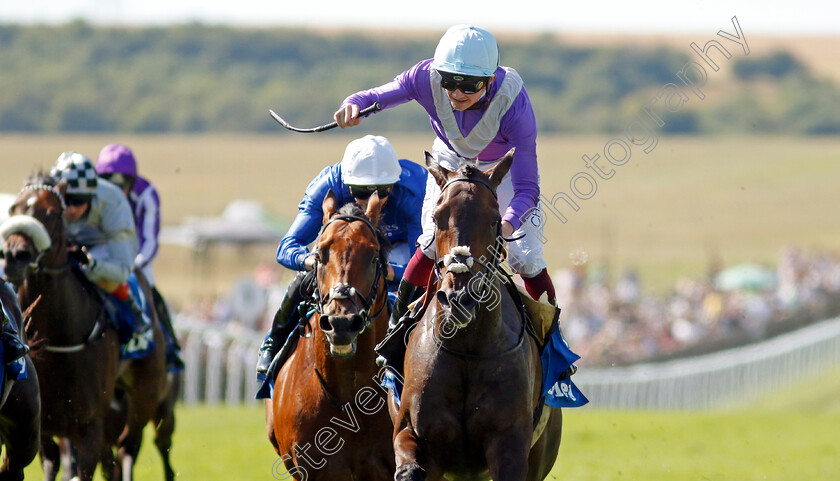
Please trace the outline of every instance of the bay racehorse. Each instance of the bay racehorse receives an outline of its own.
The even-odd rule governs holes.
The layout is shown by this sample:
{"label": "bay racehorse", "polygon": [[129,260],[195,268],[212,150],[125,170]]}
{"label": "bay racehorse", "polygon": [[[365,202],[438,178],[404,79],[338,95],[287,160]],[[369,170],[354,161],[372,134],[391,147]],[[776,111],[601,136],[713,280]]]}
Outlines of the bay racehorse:
{"label": "bay racehorse", "polygon": [[442,167],[426,152],[426,165],[442,190],[434,211],[435,237],[438,259],[439,281],[429,289],[430,303],[410,337],[404,365],[404,384],[399,405],[393,396],[389,398],[389,409],[394,423],[395,479],[401,481],[455,479],[509,481],[542,480],[547,476],[555,461],[560,441],[562,418],[560,410],[541,406],[541,362],[536,342],[526,332],[524,313],[503,283],[506,276],[498,275],[500,255],[504,250],[496,188],[511,166],[514,154],[512,150],[495,166],[485,173],[470,165],[454,173]]}
{"label": "bay racehorse", "polygon": [[[120,347],[117,332],[108,320],[100,298],[93,286],[73,265],[70,259],[63,218],[64,202],[63,183],[56,185],[51,177],[41,173],[28,180],[10,209],[10,219],[21,226],[7,236],[3,246],[7,276],[17,288],[21,306],[26,308],[33,304],[26,332],[30,339],[43,345],[32,358],[38,373],[42,404],[41,417],[41,453],[46,480],[54,480],[59,466],[59,449],[54,438],[67,438],[73,446],[78,477],[83,481],[91,479],[97,463],[109,446],[104,437],[105,422],[117,386],[126,393],[128,401],[127,424],[120,430],[119,445],[120,466],[125,480],[131,479],[131,470],[142,440],[142,428],[149,422],[166,393],[166,374],[164,337],[152,310],[155,350],[143,358],[120,363]],[[152,296],[144,285],[148,300]]]}
{"label": "bay racehorse", "polygon": [[[23,357],[25,365],[26,378],[14,381],[7,379],[1,384],[3,392],[0,402],[0,440],[5,449],[5,454],[2,466],[0,466],[0,481],[15,481],[24,479],[23,469],[31,463],[38,452],[40,441],[40,396],[37,373],[29,355]],[[0,278],[0,303],[18,327],[22,340],[27,342],[22,326],[24,320],[14,291]],[[0,375],[0,379],[8,377]],[[0,369],[5,368],[0,363]]]}
{"label": "bay racehorse", "polygon": [[308,319],[303,315],[302,324],[311,334],[300,339],[296,349],[277,375],[271,399],[265,400],[268,436],[288,472],[297,479],[388,481],[393,477],[394,461],[391,439],[392,425],[387,413],[385,392],[378,387],[374,345],[384,337],[389,315],[385,273],[388,241],[376,227],[382,204],[377,194],[371,196],[365,213],[357,204],[346,204],[336,213],[336,196],[330,191],[323,202],[324,224],[313,251],[318,259],[315,269],[317,287],[312,300],[316,312]]}

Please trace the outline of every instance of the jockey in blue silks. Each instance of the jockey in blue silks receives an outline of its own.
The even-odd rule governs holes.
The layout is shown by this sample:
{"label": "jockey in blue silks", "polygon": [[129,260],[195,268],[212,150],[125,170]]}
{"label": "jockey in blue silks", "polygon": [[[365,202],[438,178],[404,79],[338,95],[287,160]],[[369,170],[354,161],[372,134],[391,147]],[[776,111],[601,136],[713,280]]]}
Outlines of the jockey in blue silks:
{"label": "jockey in blue silks", "polygon": [[358,203],[364,210],[371,195],[376,191],[385,202],[378,227],[392,244],[386,276],[389,291],[395,291],[401,281],[406,265],[415,253],[417,239],[422,232],[421,214],[428,173],[424,167],[405,159],[399,159],[394,149],[385,137],[368,135],[349,143],[341,162],[326,167],[310,182],[299,205],[299,212],[277,250],[277,262],[290,269],[301,271],[289,285],[285,296],[260,351],[256,369],[258,376],[265,374],[271,363],[296,324],[291,318],[298,305],[313,288],[315,259],[307,246],[315,240],[323,223],[322,202],[331,189],[339,206],[352,202]]}

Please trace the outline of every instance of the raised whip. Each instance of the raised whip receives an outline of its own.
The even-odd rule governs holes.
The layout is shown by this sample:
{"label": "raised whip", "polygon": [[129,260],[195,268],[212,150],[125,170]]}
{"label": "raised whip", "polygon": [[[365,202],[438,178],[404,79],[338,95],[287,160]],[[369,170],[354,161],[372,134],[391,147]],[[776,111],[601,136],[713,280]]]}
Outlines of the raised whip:
{"label": "raised whip", "polygon": [[[311,128],[298,128],[293,126],[283,119],[271,109],[268,110],[272,118],[285,128],[295,132],[306,133],[321,132],[332,129],[338,126],[337,122],[334,121],[330,123]],[[381,110],[381,104],[377,102],[372,105],[360,111],[359,116],[364,115]]]}

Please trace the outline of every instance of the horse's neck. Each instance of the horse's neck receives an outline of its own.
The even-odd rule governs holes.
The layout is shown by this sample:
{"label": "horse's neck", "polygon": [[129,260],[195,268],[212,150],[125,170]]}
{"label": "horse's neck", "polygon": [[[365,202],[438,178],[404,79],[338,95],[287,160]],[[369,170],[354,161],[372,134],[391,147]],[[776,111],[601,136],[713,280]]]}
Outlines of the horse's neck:
{"label": "horse's neck", "polygon": [[[98,319],[99,304],[95,302],[87,288],[71,269],[65,269],[60,272],[48,274],[43,273],[30,276],[26,283],[25,300],[23,298],[21,307],[25,309],[36,302],[30,314],[34,329],[44,334],[49,333],[53,336],[66,336],[78,335],[78,331],[93,326]],[[94,310],[98,311],[96,315],[90,315]]]}
{"label": "horse's neck", "polygon": [[[518,334],[517,327],[522,324],[518,318],[502,314],[509,313],[508,307],[513,305],[513,300],[505,287],[497,282],[495,289],[501,297],[498,301],[479,303],[475,309],[475,318],[465,327],[458,329],[453,336],[440,332],[441,326],[439,321],[435,327],[438,331],[438,335],[448,347],[461,351],[476,354],[498,352],[497,345],[503,347],[508,346],[511,340],[515,340]],[[437,310],[441,309],[438,303]]]}

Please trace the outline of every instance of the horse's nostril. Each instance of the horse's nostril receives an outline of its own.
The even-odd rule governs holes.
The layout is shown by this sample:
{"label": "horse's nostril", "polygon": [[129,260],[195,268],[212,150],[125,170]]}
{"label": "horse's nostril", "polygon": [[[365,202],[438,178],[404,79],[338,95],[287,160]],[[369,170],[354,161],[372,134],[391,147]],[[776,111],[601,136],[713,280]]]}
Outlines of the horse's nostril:
{"label": "horse's nostril", "polygon": [[354,331],[360,331],[364,329],[365,323],[365,319],[362,315],[358,314],[354,314],[351,319],[351,329]]}
{"label": "horse's nostril", "polygon": [[463,308],[470,309],[476,305],[477,303],[476,299],[466,290],[461,290],[457,297],[457,301]]}
{"label": "horse's nostril", "polygon": [[436,295],[438,302],[441,306],[447,307],[450,306],[450,302],[449,297],[446,292],[442,291],[438,291]]}
{"label": "horse's nostril", "polygon": [[333,329],[330,316],[326,315],[322,315],[320,318],[320,326],[321,330],[327,332],[331,332]]}

